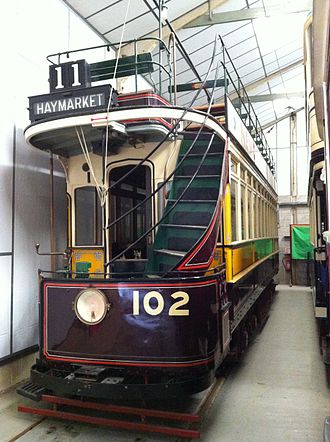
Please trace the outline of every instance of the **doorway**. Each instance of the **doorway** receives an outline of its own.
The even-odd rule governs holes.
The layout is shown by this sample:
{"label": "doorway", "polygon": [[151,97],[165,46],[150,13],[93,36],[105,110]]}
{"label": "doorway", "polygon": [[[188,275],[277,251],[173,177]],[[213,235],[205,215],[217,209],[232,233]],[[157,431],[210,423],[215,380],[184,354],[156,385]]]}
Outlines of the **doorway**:
{"label": "doorway", "polygon": [[[111,190],[109,197],[110,199],[109,203],[110,213],[109,220],[110,224],[116,222],[110,229],[109,236],[111,259],[122,253],[119,259],[148,259],[148,246],[151,236],[143,237],[144,233],[151,227],[152,217],[152,206],[151,199],[147,200],[139,207],[134,210],[132,209],[146,199],[151,192],[151,175],[149,167],[141,165],[137,167],[133,165],[126,165],[111,169],[110,174],[110,186],[114,186]],[[133,247],[125,252],[126,248],[142,236],[142,239]],[[116,185],[114,184],[124,177],[125,178]],[[117,220],[128,212],[130,212],[120,220]],[[131,172],[127,177],[124,176]]]}

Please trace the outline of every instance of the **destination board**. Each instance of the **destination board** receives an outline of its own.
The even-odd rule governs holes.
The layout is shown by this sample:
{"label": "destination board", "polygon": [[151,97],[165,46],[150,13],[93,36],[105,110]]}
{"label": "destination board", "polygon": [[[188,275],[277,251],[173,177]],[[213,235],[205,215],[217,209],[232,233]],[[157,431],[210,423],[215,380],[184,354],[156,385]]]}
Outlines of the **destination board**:
{"label": "destination board", "polygon": [[108,103],[111,95],[111,102],[110,107],[113,107],[117,105],[117,94],[111,85],[101,85],[99,86],[75,89],[70,91],[60,92],[29,97],[29,113],[31,122],[33,122],[54,117],[70,116],[74,115],[106,111],[108,107]]}

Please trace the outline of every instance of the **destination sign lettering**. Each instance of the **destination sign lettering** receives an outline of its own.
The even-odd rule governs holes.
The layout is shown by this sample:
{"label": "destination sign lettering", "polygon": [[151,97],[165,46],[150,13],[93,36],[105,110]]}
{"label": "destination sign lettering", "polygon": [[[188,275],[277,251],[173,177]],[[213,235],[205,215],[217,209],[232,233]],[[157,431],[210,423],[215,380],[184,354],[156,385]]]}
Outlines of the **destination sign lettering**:
{"label": "destination sign lettering", "polygon": [[[105,111],[107,108],[110,95],[111,87],[110,85],[101,85],[103,86],[98,86],[75,90],[71,92],[46,94],[32,97],[29,98],[29,104],[30,118],[31,122],[52,117],[59,117],[83,114],[99,111]],[[117,104],[117,94],[113,90],[111,108]]]}
{"label": "destination sign lettering", "polygon": [[50,101],[35,103],[33,106],[34,115],[50,114],[50,113],[81,109],[91,108],[101,106],[105,104],[105,93],[101,94],[95,94],[78,97],[70,98],[65,98],[58,100]]}

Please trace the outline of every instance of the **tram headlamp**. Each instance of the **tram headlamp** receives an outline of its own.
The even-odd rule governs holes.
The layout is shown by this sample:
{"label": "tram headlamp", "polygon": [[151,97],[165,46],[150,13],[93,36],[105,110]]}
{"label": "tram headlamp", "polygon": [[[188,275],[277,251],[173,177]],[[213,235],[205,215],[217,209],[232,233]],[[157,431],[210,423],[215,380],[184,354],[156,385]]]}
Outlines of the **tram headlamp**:
{"label": "tram headlamp", "polygon": [[80,321],[88,325],[95,325],[100,323],[104,318],[106,314],[110,307],[106,297],[101,291],[93,288],[88,288],[79,292],[74,302],[74,309],[77,316]]}

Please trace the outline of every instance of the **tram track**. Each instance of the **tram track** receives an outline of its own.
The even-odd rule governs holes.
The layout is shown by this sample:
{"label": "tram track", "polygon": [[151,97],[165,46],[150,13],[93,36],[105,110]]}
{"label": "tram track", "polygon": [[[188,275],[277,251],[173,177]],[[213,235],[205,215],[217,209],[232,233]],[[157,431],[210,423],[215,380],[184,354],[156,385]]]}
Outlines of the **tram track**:
{"label": "tram track", "polygon": [[13,437],[7,440],[6,442],[13,442],[18,440],[25,435],[31,431],[39,425],[44,421],[46,420],[46,417],[41,417],[41,418],[37,420],[32,424],[30,426],[23,430]]}

